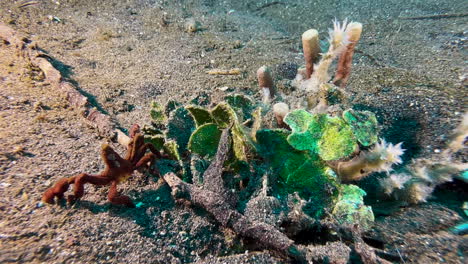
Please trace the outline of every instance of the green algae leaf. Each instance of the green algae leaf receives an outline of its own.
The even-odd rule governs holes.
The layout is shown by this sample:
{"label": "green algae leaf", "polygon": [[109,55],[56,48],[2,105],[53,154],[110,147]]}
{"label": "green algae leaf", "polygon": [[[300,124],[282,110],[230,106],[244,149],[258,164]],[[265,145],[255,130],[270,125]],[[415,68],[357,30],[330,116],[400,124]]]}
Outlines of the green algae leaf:
{"label": "green algae leaf", "polygon": [[308,150],[319,155],[324,160],[337,160],[348,156],[353,153],[357,146],[356,140],[350,126],[339,117],[331,117],[325,114],[317,114],[313,115],[304,110],[294,110],[285,117],[285,122],[289,125],[293,132],[287,138],[288,143],[297,150]]}
{"label": "green algae leaf", "polygon": [[290,134],[289,131],[280,129],[262,129],[258,131],[256,136],[258,144],[257,148],[259,155],[263,157],[272,169],[274,173],[277,173],[282,182],[282,185],[288,193],[298,192],[304,198],[314,201],[314,216],[318,216],[322,214],[325,208],[331,207],[338,194],[338,183],[336,177],[330,176],[329,169],[321,160],[317,154],[307,151],[300,151],[294,148],[288,143],[287,139]]}
{"label": "green algae leaf", "polygon": [[319,141],[322,135],[323,126],[326,121],[326,115],[321,114],[319,115],[313,115],[306,111],[301,109],[295,110],[287,114],[284,121],[291,128],[293,133],[287,139],[289,143],[293,147],[298,150],[309,150],[315,153],[319,153]]}
{"label": "green algae leaf", "polygon": [[332,160],[337,160],[341,158],[347,157],[351,154],[356,150],[357,146],[356,140],[350,126],[346,124],[343,120],[338,117],[332,117],[327,119],[326,125],[323,129],[322,135],[319,144],[319,154],[322,159],[327,161]]}
{"label": "green algae leaf", "polygon": [[197,154],[203,157],[207,156],[211,158],[215,155],[217,150],[222,131],[219,129],[218,125],[211,123],[205,124],[197,128],[193,133],[190,138],[188,145],[188,149],[192,152]]}
{"label": "green algae leaf", "polygon": [[235,124],[234,124],[231,130],[231,134],[233,142],[232,148],[233,148],[234,155],[238,161],[247,161],[247,157],[246,155],[248,148],[246,137],[246,136],[241,126],[237,123]]}
{"label": "green algae leaf", "polygon": [[146,143],[150,143],[158,150],[162,150],[164,146],[165,140],[165,139],[164,135],[160,134],[156,135],[150,136],[145,136],[145,141]]}
{"label": "green algae leaf", "polygon": [[356,111],[352,109],[349,109],[343,112],[343,119],[350,125],[354,135],[360,143],[364,146],[368,146],[372,145],[376,143],[378,139],[378,123],[375,114],[369,111]]}
{"label": "green algae leaf", "polygon": [[237,114],[238,117],[241,117],[242,120],[247,120],[252,118],[252,113],[255,108],[255,106],[254,101],[250,98],[242,94],[232,94],[234,95],[229,95],[225,97],[225,101],[234,109]]}
{"label": "green algae leaf", "polygon": [[236,122],[237,121],[237,117],[235,112],[230,105],[225,102],[221,102],[211,110],[211,115],[215,121],[216,124],[222,129],[229,127],[231,124]]}
{"label": "green algae leaf", "polygon": [[168,121],[167,129],[166,134],[166,138],[175,140],[178,146],[178,151],[183,154],[187,149],[187,144],[192,133],[195,129],[195,123],[193,119],[188,110],[187,111],[184,107],[180,107],[172,111]]}
{"label": "green algae leaf", "polygon": [[291,129],[294,133],[303,133],[307,131],[309,127],[309,124],[313,121],[314,117],[314,116],[305,110],[301,109],[297,109],[288,113],[284,119],[284,121]]}
{"label": "green algae leaf", "polygon": [[207,123],[214,123],[214,121],[211,116],[211,114],[209,111],[202,107],[198,106],[187,106],[186,108],[190,113],[194,119],[197,127]]}
{"label": "green algae leaf", "polygon": [[181,161],[181,157],[179,152],[178,149],[179,147],[176,141],[172,140],[168,140],[170,141],[166,141],[163,146],[164,151],[173,159],[178,160],[176,161]]}
{"label": "green algae leaf", "polygon": [[151,104],[150,116],[151,116],[153,122],[157,124],[165,124],[167,120],[167,118],[164,112],[164,108],[158,103],[154,101]]}
{"label": "green algae leaf", "polygon": [[366,195],[365,191],[354,185],[341,185],[341,188],[338,200],[332,212],[332,213],[339,223],[344,224],[359,224],[364,230],[369,229],[374,221],[374,216],[372,210],[370,206],[365,206],[362,198]]}

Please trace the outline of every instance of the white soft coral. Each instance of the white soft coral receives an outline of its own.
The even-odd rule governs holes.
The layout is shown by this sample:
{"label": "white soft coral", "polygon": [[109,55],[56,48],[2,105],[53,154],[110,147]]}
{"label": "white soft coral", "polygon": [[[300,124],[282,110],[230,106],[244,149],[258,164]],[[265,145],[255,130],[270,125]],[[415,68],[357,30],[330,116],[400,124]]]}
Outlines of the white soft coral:
{"label": "white soft coral", "polygon": [[335,18],[333,22],[333,29],[329,29],[329,41],[330,45],[329,52],[331,51],[339,54],[339,50],[347,46],[345,45],[349,44],[349,42],[348,37],[346,32],[348,23],[347,24],[347,19],[344,20],[342,24]]}
{"label": "white soft coral", "polygon": [[390,172],[392,169],[392,165],[397,164],[402,164],[402,159],[401,157],[405,151],[402,147],[402,142],[395,145],[391,143],[387,143],[384,139],[380,139],[380,142],[376,143],[374,147],[367,154],[368,158],[371,162],[369,163],[375,164],[375,171],[382,172]]}
{"label": "white soft coral", "polygon": [[363,152],[358,156],[349,161],[338,163],[338,173],[343,180],[358,180],[368,175],[373,172],[390,172],[393,165],[402,163],[402,156],[405,150],[402,147],[402,142],[395,145],[388,143],[384,140],[380,138],[380,142],[376,143],[374,147],[368,151]]}
{"label": "white soft coral", "polygon": [[333,60],[343,52],[346,48],[349,43],[347,32],[346,32],[348,24],[346,18],[341,24],[335,19],[333,23],[334,26],[333,29],[329,29],[329,40],[330,46],[327,52],[322,55],[320,62],[316,65],[314,73],[312,74],[310,84],[306,88],[306,90],[317,90],[320,84],[328,82],[330,78],[328,74],[328,70]]}
{"label": "white soft coral", "polygon": [[392,194],[395,189],[402,189],[407,182],[412,178],[412,176],[404,173],[401,173],[397,174],[392,174],[388,177],[379,179],[379,182],[385,193],[388,195]]}

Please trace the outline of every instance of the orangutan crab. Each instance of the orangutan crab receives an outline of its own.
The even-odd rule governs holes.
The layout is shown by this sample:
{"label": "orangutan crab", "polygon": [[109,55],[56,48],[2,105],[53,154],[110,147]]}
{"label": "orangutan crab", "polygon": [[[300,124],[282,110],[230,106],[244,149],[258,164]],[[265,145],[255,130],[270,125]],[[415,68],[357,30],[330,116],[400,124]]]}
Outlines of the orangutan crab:
{"label": "orangutan crab", "polygon": [[[96,185],[111,185],[108,195],[108,199],[112,204],[129,206],[134,208],[134,204],[128,196],[118,194],[117,185],[126,180],[132,175],[133,171],[145,166],[156,158],[162,158],[161,153],[155,149],[153,145],[149,143],[144,143],[144,138],[139,130],[139,126],[135,124],[130,130],[130,136],[131,140],[129,144],[125,158],[120,157],[108,144],[102,144],[101,157],[106,165],[104,171],[99,174],[94,175],[83,173],[67,178],[60,179],[54,186],[46,190],[42,197],[42,202],[53,204],[55,197],[62,200],[70,184],[74,183],[74,194],[67,197],[67,201],[71,203],[80,198],[84,195],[84,184],[89,183]],[[148,149],[152,152],[145,154]]]}

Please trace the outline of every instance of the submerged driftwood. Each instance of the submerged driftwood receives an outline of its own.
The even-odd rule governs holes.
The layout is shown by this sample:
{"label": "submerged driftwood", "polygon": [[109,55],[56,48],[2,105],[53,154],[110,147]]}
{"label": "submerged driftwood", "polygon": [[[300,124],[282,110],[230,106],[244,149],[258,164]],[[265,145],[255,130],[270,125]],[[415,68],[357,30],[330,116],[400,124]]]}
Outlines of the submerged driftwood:
{"label": "submerged driftwood", "polygon": [[6,44],[15,48],[18,56],[26,60],[32,65],[40,69],[45,74],[45,80],[59,93],[63,93],[68,102],[73,108],[77,109],[90,125],[97,129],[100,136],[107,137],[115,137],[117,125],[110,117],[110,116],[103,113],[92,106],[87,97],[80,93],[75,85],[74,85],[68,80],[64,79],[60,71],[55,68],[51,62],[51,57],[44,52],[37,46],[35,42],[31,42],[26,36],[14,30],[10,27],[0,22],[0,37]]}
{"label": "submerged driftwood", "polygon": [[292,240],[278,230],[273,226],[267,224],[254,221],[238,212],[228,200],[231,200],[229,195],[233,195],[224,185],[222,178],[223,165],[228,158],[230,147],[230,141],[228,129],[225,129],[222,134],[217,153],[213,161],[206,171],[203,176],[204,182],[202,188],[185,182],[172,173],[165,174],[163,178],[171,188],[174,197],[189,200],[195,205],[203,208],[210,213],[222,226],[230,228],[239,235],[246,238],[250,238],[258,242],[258,244],[270,249],[274,249],[279,252],[300,261],[305,261],[305,257]]}
{"label": "submerged driftwood", "polygon": [[[239,236],[253,240],[257,246],[276,251],[282,255],[289,257],[300,263],[308,263],[314,261],[329,261],[333,260],[332,263],[346,263],[349,259],[349,253],[350,249],[342,242],[335,242],[324,245],[316,246],[315,245],[303,246],[298,245],[291,239],[274,226],[261,222],[256,221],[247,216],[242,214],[236,210],[233,203],[236,199],[236,195],[225,186],[222,176],[223,166],[228,157],[231,143],[228,129],[225,129],[222,134],[218,148],[217,154],[203,176],[203,185],[200,187],[193,184],[186,183],[173,173],[167,173],[163,177],[172,190],[172,195],[177,199],[181,199],[189,201],[194,205],[204,208],[208,212],[224,227],[230,228]],[[361,256],[362,261],[367,264],[374,263],[390,263],[382,259],[375,254],[375,250],[366,244],[361,237],[358,227],[341,227],[334,226],[343,238],[354,244],[354,249],[357,254]]]}

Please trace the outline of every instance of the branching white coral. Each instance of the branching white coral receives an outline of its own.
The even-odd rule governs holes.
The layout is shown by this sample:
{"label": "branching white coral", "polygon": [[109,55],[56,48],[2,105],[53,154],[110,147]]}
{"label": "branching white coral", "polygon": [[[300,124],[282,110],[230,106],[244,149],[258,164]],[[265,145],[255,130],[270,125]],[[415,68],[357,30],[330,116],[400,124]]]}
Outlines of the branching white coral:
{"label": "branching white coral", "polygon": [[332,52],[344,47],[349,43],[348,37],[346,33],[348,24],[347,22],[347,18],[344,20],[342,24],[335,18],[333,22],[333,29],[329,29],[329,39],[330,45],[329,52],[332,51]]}
{"label": "branching white coral", "polygon": [[400,173],[398,174],[392,174],[389,176],[385,178],[381,178],[380,177],[379,182],[384,191],[387,195],[391,195],[395,189],[402,189],[407,182],[412,178],[412,176],[404,173]]}
{"label": "branching white coral", "polygon": [[405,198],[409,203],[414,204],[420,203],[422,202],[426,202],[427,200],[430,196],[434,189],[434,186],[425,184],[425,183],[420,182],[416,182],[416,183],[411,184],[408,188]]}
{"label": "branching white coral", "polygon": [[[347,19],[341,24],[335,19],[334,24],[334,28],[329,30],[329,40],[330,46],[327,53],[323,54],[320,61],[316,67],[316,71],[312,74],[311,79],[316,79],[316,85],[321,85],[319,84],[327,82],[331,79],[328,74],[328,70],[333,60],[338,56],[346,49],[346,45],[349,43],[347,33],[346,35]],[[313,88],[308,88],[308,90],[313,90]]]}
{"label": "branching white coral", "polygon": [[388,195],[393,194],[395,198],[414,204],[426,201],[437,185],[452,181],[454,176],[458,175],[462,171],[468,169],[468,164],[460,164],[448,161],[444,162],[434,162],[430,160],[420,159],[413,162],[411,166],[407,169],[407,173],[392,174],[388,177],[379,180],[383,191]]}
{"label": "branching white coral", "polygon": [[386,171],[384,172],[389,172],[393,169],[391,168],[393,164],[401,164],[402,162],[401,157],[406,149],[402,149],[402,142],[395,145],[391,143],[387,143],[384,139],[380,139],[380,142],[376,143],[373,149],[368,152],[369,159],[375,163],[375,171],[381,172]]}

